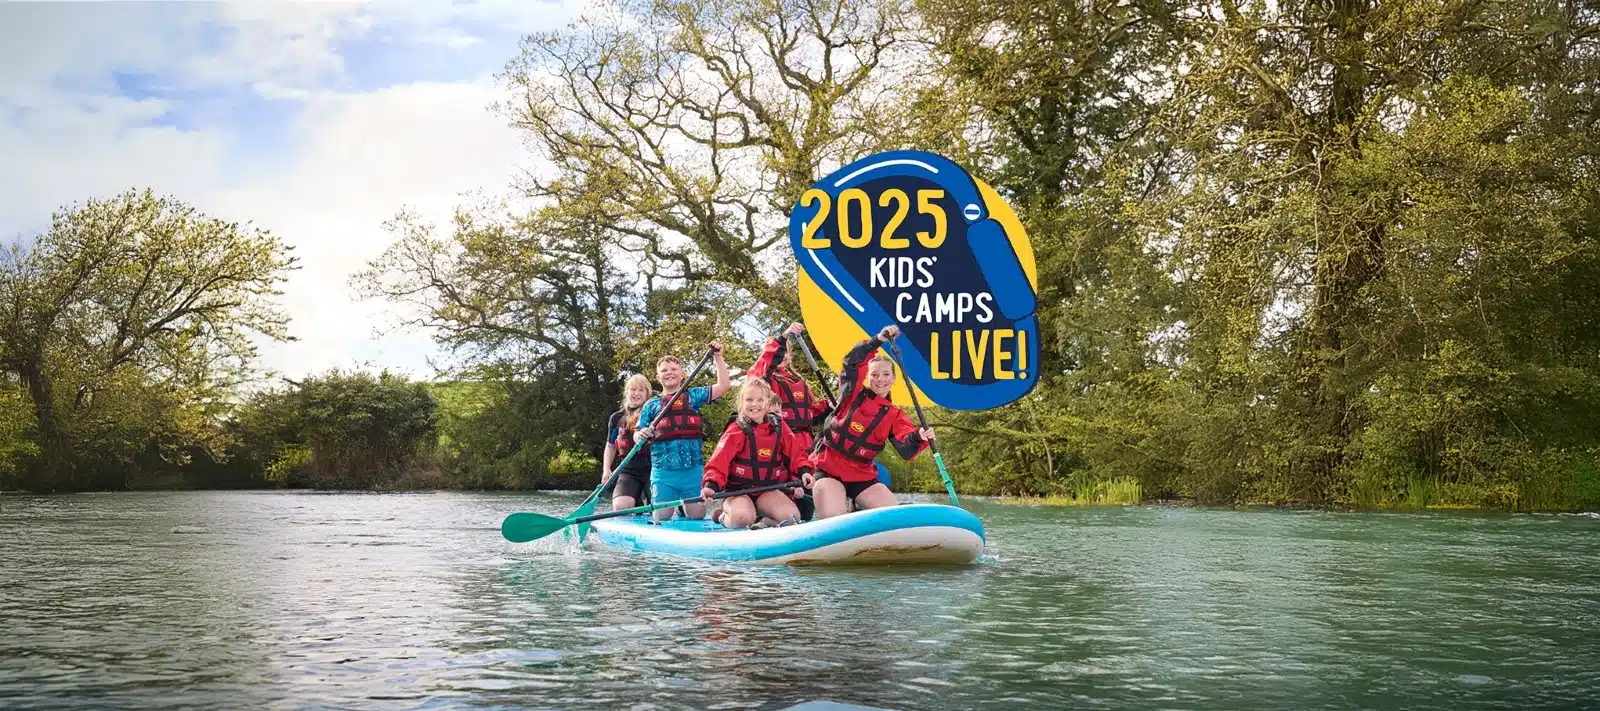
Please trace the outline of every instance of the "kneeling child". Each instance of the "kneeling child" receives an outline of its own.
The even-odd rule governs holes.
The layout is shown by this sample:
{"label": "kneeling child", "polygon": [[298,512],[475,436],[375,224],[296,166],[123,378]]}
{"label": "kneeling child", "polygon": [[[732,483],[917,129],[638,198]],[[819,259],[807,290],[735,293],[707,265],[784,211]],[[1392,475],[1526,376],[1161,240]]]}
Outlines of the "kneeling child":
{"label": "kneeling child", "polygon": [[704,470],[702,495],[709,496],[717,492],[755,487],[777,482],[796,481],[796,489],[767,491],[755,496],[734,496],[722,500],[721,523],[728,528],[750,527],[760,519],[766,525],[786,525],[799,522],[800,515],[792,498],[803,494],[797,480],[811,468],[802,443],[779,417],[770,414],[771,389],[764,381],[748,378],[741,392],[739,415],[725,430]]}

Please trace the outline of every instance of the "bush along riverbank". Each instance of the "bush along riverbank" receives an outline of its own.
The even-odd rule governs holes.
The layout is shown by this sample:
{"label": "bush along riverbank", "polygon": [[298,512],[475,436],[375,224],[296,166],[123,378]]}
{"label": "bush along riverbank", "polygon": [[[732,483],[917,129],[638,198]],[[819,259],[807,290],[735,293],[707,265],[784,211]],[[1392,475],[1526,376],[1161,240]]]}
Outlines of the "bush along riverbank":
{"label": "bush along riverbank", "polygon": [[[599,445],[605,433],[585,423],[563,437],[544,435],[525,426],[533,403],[520,383],[489,380],[422,382],[387,373],[335,371],[256,391],[232,410],[211,447],[194,446],[165,458],[155,446],[89,478],[99,490],[205,489],[490,490],[589,489],[599,480]],[[984,449],[958,428],[943,428],[942,445],[959,493],[996,496],[1001,503],[1054,506],[1127,505],[1176,502],[1226,505],[1401,510],[1476,509],[1552,511],[1600,510],[1600,463],[1589,454],[1519,460],[1520,474],[1492,483],[1452,480],[1444,476],[1366,471],[1341,497],[1327,501],[1245,496],[1229,501],[1204,501],[1186,493],[1184,472],[1147,471],[1145,480],[1132,476],[1100,478],[1081,472],[1050,479],[1038,475],[1020,480],[1013,472],[975,464]],[[891,453],[882,457],[897,492],[943,493],[943,485],[930,456],[906,462]],[[709,424],[727,420],[729,404],[718,401],[706,410]],[[933,411],[937,422],[961,418],[963,413]],[[14,465],[3,488],[18,490]],[[12,441],[11,453],[34,451]]]}
{"label": "bush along riverbank", "polygon": [[[1600,470],[1590,458],[1582,461],[1567,472],[1560,488],[1552,492],[1541,482],[1531,495],[1525,495],[1519,487],[1511,485],[1487,488],[1417,476],[1406,479],[1404,487],[1376,487],[1360,491],[1352,500],[1318,503],[1287,501],[1240,501],[1224,504],[1228,506],[1333,510],[1380,510],[1403,511],[1434,510],[1492,510],[1538,512],[1600,512]],[[1108,481],[1077,480],[1066,493],[1029,496],[1002,495],[995,500],[1003,504],[1054,506],[1196,505],[1196,500],[1165,497],[1144,498],[1141,484],[1131,477]],[[943,490],[922,488],[931,494]]]}
{"label": "bush along riverbank", "polygon": [[[1600,460],[1590,454],[1560,458],[1548,468],[1527,470],[1525,476],[1493,484],[1471,483],[1418,474],[1368,478],[1366,486],[1352,487],[1348,495],[1325,501],[1298,500],[1292,497],[1261,497],[1209,502],[1170,488],[1171,478],[1157,477],[1151,489],[1135,477],[1098,479],[1085,475],[1069,476],[1047,488],[1019,491],[993,488],[980,479],[973,482],[972,471],[960,465],[961,456],[948,457],[959,492],[995,496],[997,503],[1052,506],[1197,505],[1315,509],[1328,510],[1484,510],[1558,512],[1600,511]],[[932,461],[900,462],[884,456],[897,491],[937,494],[944,490]]]}
{"label": "bush along riverbank", "polygon": [[[532,402],[519,383],[489,380],[422,382],[387,373],[335,371],[257,391],[232,410],[212,447],[190,447],[178,457],[161,457],[156,450],[122,460],[120,467],[89,477],[99,490],[206,489],[483,490],[590,489],[599,479],[599,445],[605,434],[592,424],[574,427],[583,436],[544,436],[525,425]],[[1100,478],[1081,472],[1049,479],[1037,475],[1019,480],[1013,471],[976,465],[984,448],[957,428],[943,428],[942,445],[959,493],[995,496],[1000,503],[1055,506],[1130,505],[1156,503],[1398,510],[1478,509],[1550,511],[1600,510],[1600,463],[1589,454],[1523,460],[1521,474],[1488,484],[1424,475],[1366,471],[1342,497],[1327,501],[1245,496],[1229,501],[1204,501],[1184,491],[1184,472],[1147,471],[1145,480],[1132,476]],[[906,462],[891,453],[882,457],[897,492],[941,494],[944,487],[930,456]],[[709,424],[727,420],[729,404],[718,401],[706,409]],[[963,414],[934,410],[935,423],[960,418]],[[4,488],[18,491],[14,466]],[[13,441],[11,452],[31,451]]]}

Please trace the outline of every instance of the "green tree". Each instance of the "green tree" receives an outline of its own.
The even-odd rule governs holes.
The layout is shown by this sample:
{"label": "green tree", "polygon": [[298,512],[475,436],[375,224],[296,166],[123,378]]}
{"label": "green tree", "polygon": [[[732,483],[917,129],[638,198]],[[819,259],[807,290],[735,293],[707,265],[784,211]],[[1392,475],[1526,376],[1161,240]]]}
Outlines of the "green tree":
{"label": "green tree", "polygon": [[[896,101],[901,89],[920,84],[922,50],[909,23],[911,6],[899,0],[778,1],[774,0],[611,0],[565,29],[528,37],[504,74],[516,97],[503,108],[555,171],[529,178],[528,195],[586,209],[591,218],[615,235],[617,246],[652,257],[671,275],[686,280],[714,279],[753,292],[759,301],[794,314],[795,297],[787,276],[793,269],[783,249],[791,206],[820,174],[879,148],[901,145],[914,117]],[[775,268],[787,277],[774,283],[769,275]]]}
{"label": "green tree", "polygon": [[294,408],[292,419],[297,442],[310,450],[305,472],[314,485],[342,488],[367,488],[391,478],[419,455],[431,450],[436,440],[437,404],[424,384],[385,372],[375,377],[368,373],[347,374],[338,371],[297,382],[287,402]]}
{"label": "green tree", "polygon": [[[1248,407],[1269,406],[1277,415],[1252,445],[1269,470],[1237,469],[1219,496],[1255,491],[1270,498],[1317,501],[1346,498],[1354,481],[1380,476],[1390,481],[1449,469],[1447,480],[1486,489],[1504,482],[1505,445],[1534,452],[1555,444],[1519,414],[1553,398],[1575,405],[1558,419],[1578,418],[1592,397],[1593,330],[1578,336],[1566,320],[1595,303],[1592,289],[1565,296],[1562,287],[1592,283],[1594,266],[1592,169],[1596,18],[1565,4],[1298,2],[1267,7],[1223,2],[1186,20],[1205,42],[1183,57],[1190,68],[1169,114],[1187,158],[1161,217],[1179,225],[1171,258],[1193,299],[1185,366],[1196,389],[1221,395],[1237,421]],[[1384,417],[1407,392],[1437,391],[1441,368],[1476,406],[1402,418]]]}
{"label": "green tree", "polygon": [[981,413],[941,413],[935,421],[955,428],[946,445],[971,482],[987,490],[1014,493],[1061,493],[1092,481],[1159,471],[1162,456],[1136,443],[1151,427],[1147,386],[1160,383],[1164,357],[1152,344],[1170,324],[1178,296],[1157,253],[1146,247],[1161,237],[1145,233],[1144,204],[1170,184],[1173,143],[1158,121],[1177,79],[1172,71],[1181,43],[1178,4],[1101,1],[1082,3],[922,0],[920,4],[943,74],[940,96],[969,105],[971,141],[957,158],[988,181],[1015,206],[1029,231],[1038,259],[1043,374],[1037,391],[1014,406]]}
{"label": "green tree", "polygon": [[35,436],[31,431],[33,422],[32,412],[21,384],[11,373],[0,374],[0,489],[7,489],[19,486],[21,474],[37,451]]}
{"label": "green tree", "polygon": [[225,461],[243,464],[246,470],[262,475],[263,480],[295,487],[362,489],[394,485],[404,474],[433,466],[431,456],[437,442],[438,406],[427,385],[391,373],[343,372],[336,370],[288,383],[286,387],[256,392],[228,423],[234,442]]}
{"label": "green tree", "polygon": [[475,416],[463,436],[457,470],[469,480],[492,486],[520,487],[541,485],[557,463],[572,454],[597,458],[604,441],[605,423],[620,401],[621,382],[629,372],[654,373],[655,359],[670,352],[691,360],[710,339],[727,337],[749,306],[729,301],[730,289],[716,285],[682,285],[678,280],[661,278],[642,264],[624,270],[624,259],[637,259],[615,248],[616,234],[590,218],[586,209],[546,208],[518,218],[500,204],[460,211],[449,237],[437,237],[434,227],[406,214],[389,223],[396,240],[388,250],[353,279],[364,295],[387,300],[402,309],[401,327],[426,329],[460,358],[456,375],[480,382],[497,382],[503,395]]}
{"label": "green tree", "polygon": [[8,249],[0,260],[0,369],[16,374],[26,388],[33,413],[38,455],[21,483],[28,489],[82,489],[91,485],[91,469],[78,465],[78,453],[95,453],[110,430],[94,425],[98,409],[123,396],[116,388],[124,385],[184,394],[174,396],[173,416],[165,423],[189,440],[210,424],[207,417],[193,415],[217,405],[216,393],[234,382],[255,358],[250,333],[282,340],[287,319],[271,301],[294,262],[282,242],[262,230],[207,216],[178,201],[144,191],[88,202],[56,213],[49,231],[34,240]]}
{"label": "green tree", "polygon": [[976,110],[969,165],[982,166],[1022,214],[1040,255],[1042,355],[1049,372],[1034,395],[1001,411],[947,415],[953,459],[982,475],[980,487],[1019,493],[1063,493],[1112,478],[1138,477],[1146,492],[1223,503],[1239,501],[1395,503],[1443,497],[1467,504],[1574,506],[1591,483],[1596,444],[1594,178],[1597,14],[1575,3],[1090,3],[1075,5],[922,1],[949,86],[960,89]]}

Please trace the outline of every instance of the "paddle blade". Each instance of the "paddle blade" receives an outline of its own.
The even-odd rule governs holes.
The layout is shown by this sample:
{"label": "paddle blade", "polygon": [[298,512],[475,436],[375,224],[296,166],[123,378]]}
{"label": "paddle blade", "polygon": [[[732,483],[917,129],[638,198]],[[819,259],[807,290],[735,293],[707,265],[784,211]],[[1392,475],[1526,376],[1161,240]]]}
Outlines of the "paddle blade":
{"label": "paddle blade", "polygon": [[542,514],[527,512],[518,512],[508,516],[502,521],[502,536],[509,541],[519,543],[534,541],[564,528],[569,524],[566,520]]}
{"label": "paddle blade", "polygon": [[[598,502],[598,498],[594,498],[587,502],[576,511],[571,518],[579,518],[588,516],[594,513]],[[578,525],[578,541],[581,545],[591,526],[590,522],[583,522]]]}

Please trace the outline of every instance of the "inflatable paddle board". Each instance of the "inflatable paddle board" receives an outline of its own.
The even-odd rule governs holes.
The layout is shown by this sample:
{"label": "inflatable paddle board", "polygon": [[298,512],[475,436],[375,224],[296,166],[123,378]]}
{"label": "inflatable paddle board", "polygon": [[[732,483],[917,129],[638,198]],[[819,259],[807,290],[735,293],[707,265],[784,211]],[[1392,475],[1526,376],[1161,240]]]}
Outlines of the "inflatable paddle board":
{"label": "inflatable paddle board", "polygon": [[754,530],[725,528],[709,520],[673,520],[661,525],[650,524],[647,517],[638,516],[594,521],[593,531],[604,544],[623,549],[699,559],[758,564],[822,565],[943,564],[973,563],[980,557],[986,536],[980,519],[964,509],[948,505],[912,504],[866,510],[795,525]]}

